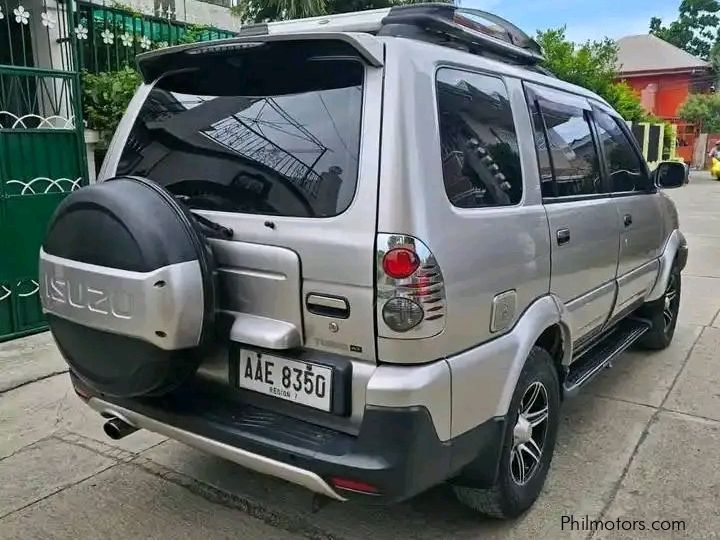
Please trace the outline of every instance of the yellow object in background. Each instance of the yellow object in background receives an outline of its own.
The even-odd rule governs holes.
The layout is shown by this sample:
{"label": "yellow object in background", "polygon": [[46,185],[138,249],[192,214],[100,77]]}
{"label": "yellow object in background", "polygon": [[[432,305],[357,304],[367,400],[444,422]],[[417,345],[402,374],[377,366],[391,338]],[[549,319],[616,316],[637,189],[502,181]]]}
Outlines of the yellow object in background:
{"label": "yellow object in background", "polygon": [[716,179],[720,180],[720,160],[718,160],[718,158],[713,157],[710,171],[712,176]]}

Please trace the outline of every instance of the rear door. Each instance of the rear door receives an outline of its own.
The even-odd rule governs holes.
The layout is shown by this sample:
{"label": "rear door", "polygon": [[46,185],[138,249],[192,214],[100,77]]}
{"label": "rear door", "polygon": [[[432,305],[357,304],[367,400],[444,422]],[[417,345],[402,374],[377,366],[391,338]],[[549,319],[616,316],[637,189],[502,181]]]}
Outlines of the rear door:
{"label": "rear door", "polygon": [[369,61],[349,39],[282,40],[263,43],[262,38],[245,46],[218,50],[197,49],[195,56],[183,59],[183,69],[169,72],[153,84],[127,137],[115,174],[145,176],[163,185],[194,211],[234,232],[229,238],[215,238],[212,243],[219,269],[220,307],[234,322],[230,339],[243,344],[278,350],[307,348],[336,353],[375,363],[373,288],[382,67]]}
{"label": "rear door", "polygon": [[620,235],[620,251],[617,274],[618,296],[612,317],[620,317],[638,306],[654,284],[659,268],[658,258],[663,247],[664,233],[660,195],[650,178],[647,167],[632,141],[631,136],[622,119],[611,113],[596,108],[593,113],[600,145],[604,159],[608,183],[616,210]]}
{"label": "rear door", "polygon": [[604,185],[599,156],[591,123],[590,104],[585,98],[535,85],[526,85],[526,93],[533,118],[542,187],[542,193],[550,230],[552,250],[551,292],[558,296],[570,313],[574,341],[580,342],[600,331],[611,313],[616,291],[615,278],[618,256],[619,233],[616,208]]}

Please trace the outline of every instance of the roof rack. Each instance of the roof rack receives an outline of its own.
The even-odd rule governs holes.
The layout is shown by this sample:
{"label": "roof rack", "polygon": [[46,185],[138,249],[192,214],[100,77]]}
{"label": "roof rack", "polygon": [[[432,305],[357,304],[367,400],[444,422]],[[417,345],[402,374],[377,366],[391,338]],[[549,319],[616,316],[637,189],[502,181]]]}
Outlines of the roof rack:
{"label": "roof rack", "polygon": [[541,48],[534,40],[516,26],[501,17],[481,10],[461,8],[450,4],[436,3],[427,3],[325,16],[244,26],[240,31],[240,37],[308,32],[364,32],[380,35],[410,38],[466,50],[475,54],[509,58],[523,65],[535,65],[543,60]]}

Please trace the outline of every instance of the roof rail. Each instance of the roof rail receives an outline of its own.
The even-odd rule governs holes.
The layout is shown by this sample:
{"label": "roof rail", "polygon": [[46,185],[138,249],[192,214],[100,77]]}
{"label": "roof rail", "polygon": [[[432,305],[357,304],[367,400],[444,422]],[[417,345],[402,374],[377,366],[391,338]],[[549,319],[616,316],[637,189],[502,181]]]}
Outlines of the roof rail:
{"label": "roof rail", "polygon": [[242,37],[279,34],[315,32],[360,32],[410,38],[463,49],[472,53],[484,55],[489,54],[504,58],[510,58],[523,65],[535,65],[543,60],[541,48],[534,40],[516,26],[501,17],[481,10],[467,9],[444,3],[425,3],[325,16],[244,26],[238,34]]}
{"label": "roof rail", "polygon": [[392,8],[381,8],[356,12],[351,12],[327,16],[321,16],[266,23],[261,23],[243,26],[238,33],[242,36],[268,34],[272,35],[279,34],[314,32],[358,32],[377,33],[382,26],[382,20],[390,13]]}
{"label": "roof rail", "polygon": [[465,49],[472,53],[484,55],[488,52],[500,57],[509,57],[522,64],[533,65],[543,61],[542,51],[539,45],[519,28],[503,18],[481,10],[467,9],[447,4],[435,3],[392,7],[388,16],[383,19],[379,35],[394,35],[432,41],[439,44]]}

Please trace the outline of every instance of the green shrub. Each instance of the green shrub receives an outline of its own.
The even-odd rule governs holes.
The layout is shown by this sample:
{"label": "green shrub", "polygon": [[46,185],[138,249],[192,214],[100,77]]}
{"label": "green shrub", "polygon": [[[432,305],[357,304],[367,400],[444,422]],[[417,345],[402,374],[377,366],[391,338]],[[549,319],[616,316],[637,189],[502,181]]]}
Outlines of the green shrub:
{"label": "green shrub", "polygon": [[678,116],[687,121],[697,124],[701,126],[702,131],[710,133],[716,133],[720,131],[720,94],[713,93],[711,94],[691,94],[678,111]]}
{"label": "green shrub", "polygon": [[82,76],[84,117],[88,128],[98,131],[100,135],[100,147],[106,148],[130,101],[141,82],[140,74],[132,68],[126,66],[119,70],[95,74],[84,72]]}

